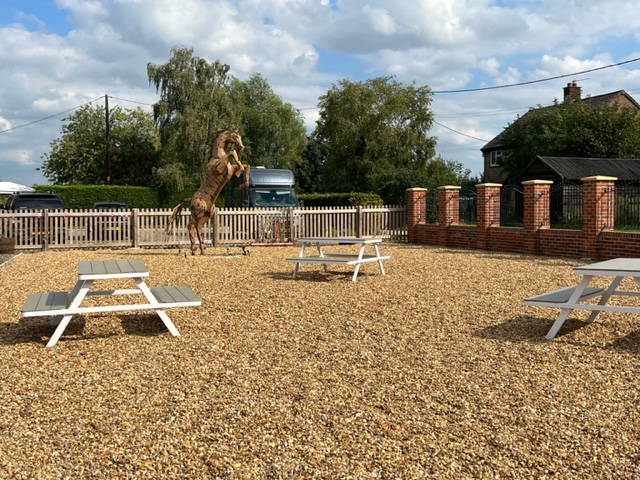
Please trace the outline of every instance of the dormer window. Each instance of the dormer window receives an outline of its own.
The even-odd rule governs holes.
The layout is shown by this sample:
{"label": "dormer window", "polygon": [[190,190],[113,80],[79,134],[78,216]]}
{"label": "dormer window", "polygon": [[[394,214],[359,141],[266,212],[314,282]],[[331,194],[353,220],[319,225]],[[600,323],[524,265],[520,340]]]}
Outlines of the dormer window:
{"label": "dormer window", "polygon": [[500,166],[501,161],[502,157],[502,150],[495,150],[490,153],[490,167],[496,167]]}

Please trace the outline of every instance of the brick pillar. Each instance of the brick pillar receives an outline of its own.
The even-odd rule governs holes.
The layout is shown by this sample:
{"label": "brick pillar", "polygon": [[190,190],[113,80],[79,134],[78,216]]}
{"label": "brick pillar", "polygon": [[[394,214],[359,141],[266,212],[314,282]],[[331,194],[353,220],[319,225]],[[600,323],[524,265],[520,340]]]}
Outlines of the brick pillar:
{"label": "brick pillar", "polygon": [[523,221],[524,239],[523,244],[527,252],[533,254],[538,253],[539,245],[538,231],[541,229],[550,229],[550,188],[554,181],[542,180],[532,180],[523,182],[523,192],[524,200]]}
{"label": "brick pillar", "polygon": [[426,216],[426,195],[427,189],[423,188],[410,188],[406,190],[407,200],[407,216],[408,238],[408,243],[414,243],[417,237],[416,232],[416,226],[425,220]]}
{"label": "brick pillar", "polygon": [[489,245],[489,229],[492,227],[499,227],[500,223],[500,190],[503,184],[490,183],[476,184],[476,215],[477,237],[477,249],[487,250]]}
{"label": "brick pillar", "polygon": [[613,191],[617,177],[600,176],[582,177],[583,186],[582,195],[582,222],[583,248],[587,256],[598,259],[602,257],[600,253],[599,238],[600,233],[607,230],[613,230],[614,226],[614,195]]}
{"label": "brick pillar", "polygon": [[460,186],[441,186],[437,188],[438,200],[438,244],[442,246],[447,246],[448,242],[448,229],[450,225],[455,225],[459,224],[459,198]]}

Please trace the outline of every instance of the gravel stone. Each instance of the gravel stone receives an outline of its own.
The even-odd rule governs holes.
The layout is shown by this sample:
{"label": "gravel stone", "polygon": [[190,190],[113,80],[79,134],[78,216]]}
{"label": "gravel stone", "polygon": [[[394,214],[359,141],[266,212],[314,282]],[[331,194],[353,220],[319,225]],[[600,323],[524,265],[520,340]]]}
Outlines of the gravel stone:
{"label": "gravel stone", "polygon": [[[391,255],[382,276],[375,264],[363,264],[357,282],[351,282],[352,268],[335,266],[326,274],[319,265],[302,265],[297,279],[291,279],[292,266],[283,259],[297,254],[298,247],[253,247],[248,255],[228,255],[225,249],[209,248],[205,256],[184,255],[184,251],[144,249],[42,252],[19,255],[0,265],[2,287],[0,317],[0,479],[82,478],[87,479],[263,479],[387,479],[440,478],[573,479],[640,478],[640,392],[638,385],[640,322],[637,315],[603,312],[594,323],[586,325],[584,312],[573,313],[553,342],[543,339],[559,310],[524,306],[524,297],[578,283],[571,269],[589,261],[384,243],[380,252]],[[29,292],[71,289],[79,259],[138,258],[151,270],[147,285],[186,284],[204,299],[201,307],[167,310],[182,336],[173,338],[153,312],[121,312],[75,316],[56,347],[43,348],[53,331],[49,317],[20,319],[19,310]],[[96,288],[122,288],[127,282],[102,281]],[[623,281],[622,289],[637,288]]]}

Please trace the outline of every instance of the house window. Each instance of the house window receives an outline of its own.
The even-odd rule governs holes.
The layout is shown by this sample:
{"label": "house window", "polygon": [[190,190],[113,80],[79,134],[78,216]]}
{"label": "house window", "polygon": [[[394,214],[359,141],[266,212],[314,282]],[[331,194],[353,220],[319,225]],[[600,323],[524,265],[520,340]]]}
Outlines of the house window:
{"label": "house window", "polygon": [[491,152],[490,157],[490,167],[496,167],[500,166],[501,161],[502,157],[502,151],[500,150],[496,150]]}

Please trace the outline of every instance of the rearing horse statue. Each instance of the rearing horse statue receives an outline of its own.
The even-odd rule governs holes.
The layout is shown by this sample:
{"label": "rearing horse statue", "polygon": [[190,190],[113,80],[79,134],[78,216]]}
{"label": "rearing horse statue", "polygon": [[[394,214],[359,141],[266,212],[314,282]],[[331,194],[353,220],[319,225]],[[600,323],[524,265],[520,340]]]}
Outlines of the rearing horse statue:
{"label": "rearing horse statue", "polygon": [[[187,227],[190,241],[192,255],[195,255],[197,247],[195,241],[195,234],[197,234],[201,255],[204,254],[205,247],[202,237],[202,227],[209,219],[215,210],[215,201],[225,184],[230,180],[233,175],[240,176],[244,170],[245,178],[240,188],[248,187],[250,166],[240,162],[237,152],[241,152],[244,148],[241,137],[236,129],[223,129],[216,132],[216,136],[210,147],[210,158],[206,166],[205,176],[198,190],[190,197],[182,199],[174,208],[169,222],[165,230],[166,233],[171,233],[175,222],[182,209],[183,203],[190,202],[191,217]],[[232,144],[232,148],[228,153],[226,148]]]}

